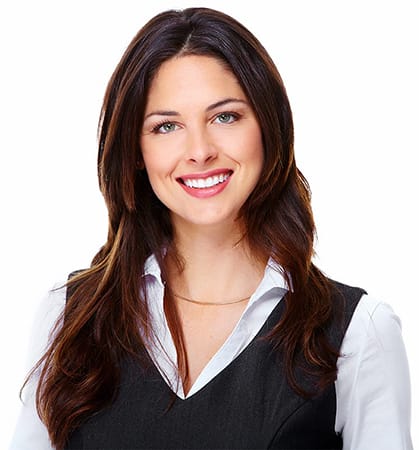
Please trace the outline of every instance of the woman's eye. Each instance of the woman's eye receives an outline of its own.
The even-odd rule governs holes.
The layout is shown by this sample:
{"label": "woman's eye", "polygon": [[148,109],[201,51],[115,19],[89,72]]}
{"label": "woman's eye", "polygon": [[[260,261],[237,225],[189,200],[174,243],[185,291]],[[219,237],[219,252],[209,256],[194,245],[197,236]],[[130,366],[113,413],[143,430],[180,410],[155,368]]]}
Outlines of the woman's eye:
{"label": "woman's eye", "polygon": [[216,122],[220,123],[225,124],[231,123],[237,120],[237,116],[235,114],[231,113],[222,113],[218,115],[217,114],[215,121]]}
{"label": "woman's eye", "polygon": [[176,130],[177,129],[177,125],[174,123],[170,122],[166,122],[161,124],[156,125],[153,129],[153,132],[159,134],[166,134]]}

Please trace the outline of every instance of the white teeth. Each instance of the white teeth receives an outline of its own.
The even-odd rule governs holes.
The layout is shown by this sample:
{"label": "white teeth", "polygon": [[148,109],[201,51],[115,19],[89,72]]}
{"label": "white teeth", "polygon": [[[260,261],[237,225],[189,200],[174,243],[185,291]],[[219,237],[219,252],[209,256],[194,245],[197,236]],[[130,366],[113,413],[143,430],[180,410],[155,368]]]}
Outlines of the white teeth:
{"label": "white teeth", "polygon": [[197,179],[185,179],[183,180],[185,185],[189,187],[201,189],[202,188],[208,188],[216,185],[225,181],[229,178],[230,174],[223,174],[214,176],[204,179],[201,178]]}

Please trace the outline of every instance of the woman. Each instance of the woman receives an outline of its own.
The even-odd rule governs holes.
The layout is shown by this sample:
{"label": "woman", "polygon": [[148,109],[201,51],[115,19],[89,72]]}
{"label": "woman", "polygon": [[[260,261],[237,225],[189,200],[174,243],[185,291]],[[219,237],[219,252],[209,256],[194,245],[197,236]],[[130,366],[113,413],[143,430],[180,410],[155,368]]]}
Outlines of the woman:
{"label": "woman", "polygon": [[[62,313],[57,321],[48,348],[30,376],[28,389],[37,383],[36,400],[29,396],[11,448],[104,449],[182,448],[223,449],[410,449],[408,370],[398,321],[389,307],[367,296],[365,291],[328,280],[312,262],[314,229],[308,185],[296,166],[293,151],[293,123],[286,92],[277,69],[257,39],[234,19],[212,9],[195,8],[164,12],[147,23],[129,45],[109,83],[101,114],[98,165],[100,186],[109,211],[109,238],[94,258],[90,268],[71,275],[66,287],[52,291],[49,302]],[[42,423],[36,418],[35,403]]]}

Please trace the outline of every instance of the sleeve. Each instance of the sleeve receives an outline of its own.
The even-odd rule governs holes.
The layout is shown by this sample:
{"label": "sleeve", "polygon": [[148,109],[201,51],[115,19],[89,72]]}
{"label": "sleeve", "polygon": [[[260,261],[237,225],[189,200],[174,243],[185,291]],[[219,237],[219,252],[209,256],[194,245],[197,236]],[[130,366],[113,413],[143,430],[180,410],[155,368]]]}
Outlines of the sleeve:
{"label": "sleeve", "polygon": [[408,363],[402,338],[400,320],[394,313],[390,306],[365,295],[358,304],[344,338],[341,349],[341,356],[338,360],[338,376],[336,381],[337,409],[335,430],[343,435],[343,450],[369,450],[376,448],[382,450],[413,450],[410,432],[410,383]]}
{"label": "sleeve", "polygon": [[[22,394],[22,405],[9,448],[9,450],[52,450],[53,448],[49,439],[47,429],[41,421],[37,413],[35,402],[35,397],[38,379],[35,373],[25,387]],[[65,303],[65,288],[55,286],[43,300],[38,308],[31,334],[28,351],[27,366],[28,372],[38,361],[42,356],[48,346],[50,333],[53,327],[63,310]]]}

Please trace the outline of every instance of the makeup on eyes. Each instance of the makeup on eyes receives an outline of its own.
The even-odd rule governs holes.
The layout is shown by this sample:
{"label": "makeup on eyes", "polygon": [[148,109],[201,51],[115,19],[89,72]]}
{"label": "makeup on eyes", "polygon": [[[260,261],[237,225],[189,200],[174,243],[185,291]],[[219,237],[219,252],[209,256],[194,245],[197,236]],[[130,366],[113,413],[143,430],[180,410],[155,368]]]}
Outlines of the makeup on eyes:
{"label": "makeup on eyes", "polygon": [[[231,125],[239,120],[243,117],[243,113],[239,113],[238,111],[223,111],[218,113],[210,119],[210,123],[215,123],[216,120],[219,119],[218,124],[223,125]],[[164,119],[151,125],[151,133],[158,134],[168,134],[176,130],[176,129],[181,126],[174,121]],[[172,129],[160,130],[166,126],[173,126]],[[221,116],[227,116],[227,120],[223,120]]]}

